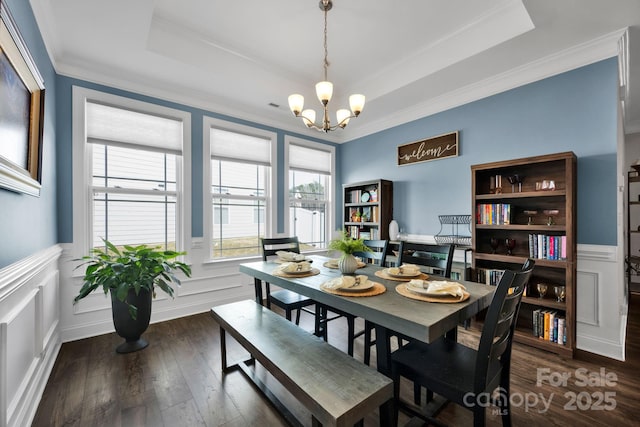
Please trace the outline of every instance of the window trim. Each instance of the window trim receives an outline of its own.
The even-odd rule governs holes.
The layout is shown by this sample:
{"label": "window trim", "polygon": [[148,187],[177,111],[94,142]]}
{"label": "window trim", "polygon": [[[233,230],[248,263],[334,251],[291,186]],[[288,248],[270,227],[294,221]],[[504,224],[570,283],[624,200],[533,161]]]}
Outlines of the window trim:
{"label": "window trim", "polygon": [[277,227],[277,222],[279,207],[277,202],[278,198],[277,172],[278,168],[277,148],[278,144],[277,133],[204,115],[203,120],[203,237],[205,251],[204,262],[208,263],[225,262],[244,257],[212,258],[213,250],[212,246],[213,234],[212,226],[213,216],[212,199],[214,194],[211,190],[211,141],[210,128],[214,127],[219,129],[253,136],[270,140],[271,166],[267,184],[270,194],[265,200],[266,204],[265,211],[265,236],[270,236]]}
{"label": "window trim", "polygon": [[91,101],[99,103],[105,103],[121,108],[171,118],[182,122],[182,161],[176,173],[182,185],[177,188],[176,209],[176,248],[180,251],[186,251],[192,247],[191,224],[191,166],[192,161],[191,150],[191,114],[188,112],[90,89],[78,86],[72,86],[72,151],[73,155],[72,168],[73,186],[72,184],[73,204],[72,208],[73,216],[73,257],[80,257],[89,254],[92,235],[92,199],[93,195],[90,175],[92,160],[90,155],[91,150],[87,149],[86,120],[86,102]]}
{"label": "window trim", "polygon": [[325,237],[327,244],[331,239],[335,225],[335,215],[334,211],[335,197],[335,189],[337,181],[336,176],[336,168],[335,147],[331,145],[316,142],[288,135],[284,136],[284,185],[283,187],[285,204],[284,215],[284,223],[285,235],[291,235],[290,224],[290,219],[289,174],[290,170],[289,165],[289,146],[292,144],[329,152],[331,156],[331,170],[330,174],[331,182],[326,203],[325,226],[327,234]]}

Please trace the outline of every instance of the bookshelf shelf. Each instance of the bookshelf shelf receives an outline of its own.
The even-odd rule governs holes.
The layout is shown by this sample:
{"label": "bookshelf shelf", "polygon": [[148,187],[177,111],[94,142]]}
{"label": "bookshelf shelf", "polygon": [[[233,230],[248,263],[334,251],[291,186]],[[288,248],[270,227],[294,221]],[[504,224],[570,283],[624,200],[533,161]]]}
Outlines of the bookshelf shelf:
{"label": "bookshelf shelf", "polygon": [[[528,257],[536,262],[520,311],[515,336],[517,342],[537,347],[567,357],[572,357],[575,349],[576,253],[576,188],[576,156],[570,152],[475,165],[471,166],[472,184],[472,202],[476,215],[472,223],[472,263],[475,280],[486,283],[496,283],[500,276],[500,272],[506,269],[519,269]],[[534,319],[539,320],[539,313],[552,313],[556,319],[563,319],[566,331],[566,344],[560,344],[534,336]],[[565,302],[557,302],[553,297],[553,285],[565,286],[566,292]],[[521,192],[508,183],[508,177],[516,174],[523,178]],[[551,288],[546,298],[538,298],[537,283],[547,283]],[[555,190],[549,191],[536,190],[544,181],[553,183]],[[508,256],[505,239],[515,240],[515,246]],[[502,188],[495,188],[496,181],[508,184]]]}

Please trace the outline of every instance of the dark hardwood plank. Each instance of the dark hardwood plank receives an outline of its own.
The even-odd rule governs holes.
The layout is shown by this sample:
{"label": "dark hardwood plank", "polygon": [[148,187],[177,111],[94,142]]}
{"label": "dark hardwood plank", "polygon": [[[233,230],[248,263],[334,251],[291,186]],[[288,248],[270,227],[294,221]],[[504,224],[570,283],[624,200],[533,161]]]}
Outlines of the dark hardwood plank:
{"label": "dark hardwood plank", "polygon": [[[115,348],[122,340],[113,333],[63,344],[40,403],[32,426],[108,426],[159,427],[199,425],[229,427],[260,425],[271,426],[287,426],[286,422],[238,371],[221,376],[218,326],[207,312],[197,315],[151,325],[145,335],[151,344],[143,351],[126,355],[115,354]],[[627,336],[627,362],[621,362],[578,351],[575,359],[565,359],[553,354],[519,344],[514,345],[512,373],[512,393],[535,393],[547,400],[552,396],[550,408],[545,413],[541,403],[527,410],[522,406],[512,408],[514,426],[634,426],[640,418],[640,375],[640,305],[640,295],[633,295],[630,308]],[[548,368],[551,372],[575,374],[576,369],[582,368],[596,373],[602,368],[617,375],[616,386],[578,386],[572,377],[565,386],[556,387],[546,383],[536,385],[538,368]],[[597,393],[606,391],[615,393],[616,407],[613,411],[580,409],[567,410],[563,407],[569,402],[564,393]],[[472,425],[471,411],[449,403],[439,415],[439,420],[452,426]],[[337,319],[329,325],[329,342],[346,352],[346,322]],[[458,340],[472,346],[477,344],[478,331],[459,329]],[[242,358],[247,354],[234,340],[228,339],[229,361]],[[282,399],[290,404],[294,412],[304,418],[304,408],[283,391]],[[500,417],[488,410],[487,421],[489,426],[501,426]],[[313,317],[303,312],[301,326],[309,331],[313,326]],[[376,412],[365,418],[365,426],[377,426],[379,421]],[[277,391],[277,384],[263,369],[257,367],[258,372]],[[356,340],[355,357],[362,361],[363,349],[362,340]],[[413,389],[406,382],[401,390],[404,396],[411,400]],[[400,424],[409,423],[409,418],[401,413]]]}

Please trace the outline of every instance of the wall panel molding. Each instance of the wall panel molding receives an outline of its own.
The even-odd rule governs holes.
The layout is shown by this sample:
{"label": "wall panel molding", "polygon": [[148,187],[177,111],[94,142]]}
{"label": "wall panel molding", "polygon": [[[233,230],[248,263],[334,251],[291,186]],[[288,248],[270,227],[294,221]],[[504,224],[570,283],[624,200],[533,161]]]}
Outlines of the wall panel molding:
{"label": "wall panel molding", "polygon": [[29,425],[34,417],[41,397],[61,345],[59,329],[59,285],[58,260],[62,250],[59,246],[55,245],[8,266],[0,270],[0,427]]}

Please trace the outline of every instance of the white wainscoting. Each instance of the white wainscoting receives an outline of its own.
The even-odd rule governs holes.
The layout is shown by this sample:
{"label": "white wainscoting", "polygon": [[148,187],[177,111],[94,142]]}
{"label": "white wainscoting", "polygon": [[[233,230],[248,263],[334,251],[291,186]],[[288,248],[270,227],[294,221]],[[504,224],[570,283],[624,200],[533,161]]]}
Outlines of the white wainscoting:
{"label": "white wainscoting", "polygon": [[[183,278],[180,288],[174,285],[175,295],[173,299],[158,289],[157,296],[153,301],[151,323],[163,321],[209,311],[214,306],[244,299],[254,298],[253,280],[238,271],[238,264],[242,262],[254,261],[258,258],[240,261],[200,262],[204,259],[203,248],[196,242],[189,252],[189,257],[187,261],[191,264],[193,273],[191,278]],[[114,332],[110,299],[100,289],[73,305],[73,300],[82,285],[82,269],[74,270],[77,263],[73,261],[72,244],[63,244],[64,251],[60,261],[61,283],[61,335],[63,343],[106,333]]]}
{"label": "white wainscoting", "polygon": [[61,344],[59,329],[59,284],[58,261],[62,249],[56,245],[10,265],[0,270],[0,427],[29,425],[34,416]]}
{"label": "white wainscoting", "polygon": [[579,349],[619,360],[625,360],[625,341],[628,304],[626,294],[623,257],[616,246],[592,245],[578,245],[576,321],[577,336],[576,344]]}

